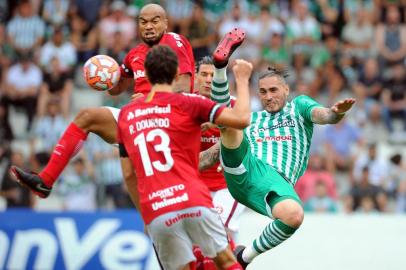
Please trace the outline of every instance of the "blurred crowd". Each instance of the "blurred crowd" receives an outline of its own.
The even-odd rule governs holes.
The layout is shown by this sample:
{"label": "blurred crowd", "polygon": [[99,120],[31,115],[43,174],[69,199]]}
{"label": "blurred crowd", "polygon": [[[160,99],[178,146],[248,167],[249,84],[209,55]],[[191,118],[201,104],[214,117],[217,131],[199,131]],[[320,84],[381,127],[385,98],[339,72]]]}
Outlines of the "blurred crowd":
{"label": "blurred crowd", "polygon": [[[288,70],[292,96],[306,93],[328,107],[341,97],[353,97],[357,99],[356,107],[343,121],[333,126],[318,126],[315,130],[308,170],[295,186],[308,212],[361,212],[365,213],[388,212],[406,212],[406,105],[406,1],[402,0],[202,0],[169,0],[165,1],[129,0],[30,0],[12,1],[0,0],[0,195],[5,199],[7,207],[36,207],[36,202],[27,190],[15,184],[9,177],[7,171],[11,163],[37,172],[46,162],[52,149],[74,115],[73,92],[90,91],[82,80],[82,65],[90,57],[97,54],[108,54],[120,63],[129,50],[140,42],[137,32],[137,15],[142,5],[152,2],[161,4],[168,11],[170,30],[185,35],[192,44],[195,60],[211,53],[220,37],[236,26],[247,30],[247,39],[233,57],[247,59],[255,65],[255,72],[252,81],[252,110],[262,110],[255,91],[258,71],[271,65]],[[60,209],[81,210],[110,209],[132,207],[123,184],[117,150],[93,135],[58,183],[54,196],[61,198]],[[129,95],[116,98],[104,97],[103,105],[120,107],[129,100]],[[17,113],[25,115],[24,132],[18,135],[14,132],[18,123],[11,117]],[[12,145],[25,144],[24,151]]]}

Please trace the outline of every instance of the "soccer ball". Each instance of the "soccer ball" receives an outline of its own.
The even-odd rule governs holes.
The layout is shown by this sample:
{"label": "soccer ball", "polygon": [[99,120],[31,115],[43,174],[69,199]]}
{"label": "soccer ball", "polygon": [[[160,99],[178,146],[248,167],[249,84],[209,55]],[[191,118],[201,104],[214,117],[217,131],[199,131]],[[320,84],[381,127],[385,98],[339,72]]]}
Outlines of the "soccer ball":
{"label": "soccer ball", "polygon": [[90,87],[96,90],[100,91],[104,91],[109,90],[116,86],[120,79],[120,69],[118,63],[112,58],[106,55],[97,55],[88,59],[84,65],[84,76],[85,80]]}

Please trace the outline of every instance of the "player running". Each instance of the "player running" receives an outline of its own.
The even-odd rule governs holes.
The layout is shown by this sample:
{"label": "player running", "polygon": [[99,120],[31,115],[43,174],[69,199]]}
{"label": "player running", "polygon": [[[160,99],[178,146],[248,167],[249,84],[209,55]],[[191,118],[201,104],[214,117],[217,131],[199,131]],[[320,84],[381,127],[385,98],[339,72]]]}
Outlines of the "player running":
{"label": "player running", "polygon": [[208,188],[200,179],[198,173],[198,158],[200,147],[200,125],[208,121],[218,124],[242,129],[249,124],[249,96],[248,81],[253,68],[250,63],[240,60],[233,68],[237,83],[238,99],[233,109],[217,105],[213,101],[197,95],[181,95],[173,93],[172,82],[176,76],[178,60],[175,53],[168,46],[156,46],[148,52],[145,62],[146,75],[152,84],[151,92],[146,97],[135,100],[121,109],[118,121],[118,138],[122,160],[129,168],[133,167],[137,173],[137,183],[131,183],[130,192],[140,211],[146,225],[146,229],[153,242],[164,269],[190,269],[190,263],[196,261],[191,248],[193,243],[199,245],[205,255],[214,259],[219,269],[241,269],[228,246],[227,236],[223,225],[213,205]]}
{"label": "player running", "polygon": [[[175,52],[179,60],[179,75],[175,81],[174,92],[190,92],[194,79],[194,61],[192,49],[190,44],[183,36],[173,33],[166,33],[168,23],[165,10],[160,6],[156,4],[148,4],[141,9],[138,20],[138,26],[141,38],[143,42],[131,50],[126,56],[121,67],[121,78],[117,86],[109,91],[110,94],[117,95],[129,89],[133,86],[135,93],[141,93],[145,94],[150,91],[151,87],[145,75],[144,68],[144,63],[146,55],[152,46],[159,44],[163,44],[172,48]],[[38,174],[26,172],[16,166],[12,166],[10,171],[14,179],[31,189],[37,195],[42,198],[48,197],[52,189],[53,185],[69,162],[81,148],[87,137],[90,132],[96,134],[110,144],[116,143],[117,118],[119,113],[119,109],[111,107],[100,107],[96,108],[86,108],[81,110],[70,124],[56,145],[48,163],[44,169]],[[130,181],[134,177],[133,172],[122,169],[126,182]]]}
{"label": "player running", "polygon": [[[248,247],[238,246],[235,251],[237,259],[244,269],[256,256],[275,247],[289,238],[300,227],[304,216],[302,203],[294,189],[295,184],[306,169],[314,124],[334,124],[340,121],[355,102],[355,99],[349,98],[338,102],[330,108],[325,108],[309,97],[301,95],[288,102],[289,87],[285,80],[286,74],[273,68],[269,68],[259,76],[259,96],[263,106],[263,111],[251,113],[251,125],[242,131],[230,128],[221,129],[221,147],[220,143],[207,150],[206,156],[212,158],[212,162],[216,161],[214,153],[218,152],[220,147],[220,158],[229,191],[235,199],[246,206],[263,215],[271,217],[273,221],[265,227],[262,234]],[[228,104],[229,100],[222,98],[229,95],[226,85],[226,67],[227,61],[233,51],[238,40],[234,38],[227,44],[221,44],[217,47],[214,57],[215,72],[213,82],[217,82],[218,90],[212,93],[212,99],[221,104]]]}

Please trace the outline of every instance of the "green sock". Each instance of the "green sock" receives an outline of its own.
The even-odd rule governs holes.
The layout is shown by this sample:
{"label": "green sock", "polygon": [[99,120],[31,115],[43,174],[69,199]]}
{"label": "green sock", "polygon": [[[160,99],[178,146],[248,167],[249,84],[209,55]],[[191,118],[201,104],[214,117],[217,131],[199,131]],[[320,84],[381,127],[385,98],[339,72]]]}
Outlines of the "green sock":
{"label": "green sock", "polygon": [[227,77],[227,65],[226,67],[219,69],[215,68],[214,74],[213,77],[211,93],[211,99],[217,103],[222,105],[229,106],[230,106],[230,101],[231,103],[230,96],[229,87]]}
{"label": "green sock", "polygon": [[243,252],[242,257],[245,262],[250,263],[254,258],[260,254],[265,252],[275,247],[283,242],[289,238],[297,229],[285,224],[278,219],[277,219],[272,222],[266,226],[262,233],[258,238],[254,240],[251,246],[247,246]]}

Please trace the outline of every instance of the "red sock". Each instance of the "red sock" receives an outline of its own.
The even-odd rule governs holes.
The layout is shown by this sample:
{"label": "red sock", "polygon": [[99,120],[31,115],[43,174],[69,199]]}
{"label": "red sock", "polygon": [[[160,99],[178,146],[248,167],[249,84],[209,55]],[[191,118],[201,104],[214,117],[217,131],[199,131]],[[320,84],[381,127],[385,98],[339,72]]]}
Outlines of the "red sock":
{"label": "red sock", "polygon": [[71,158],[81,149],[83,143],[86,139],[88,134],[78,127],[72,122],[65,131],[55,147],[52,153],[49,161],[45,168],[38,174],[43,180],[46,186],[51,187],[57,179],[68,163]]}
{"label": "red sock", "polygon": [[243,270],[242,266],[237,262],[236,263],[226,269],[227,270]]}

